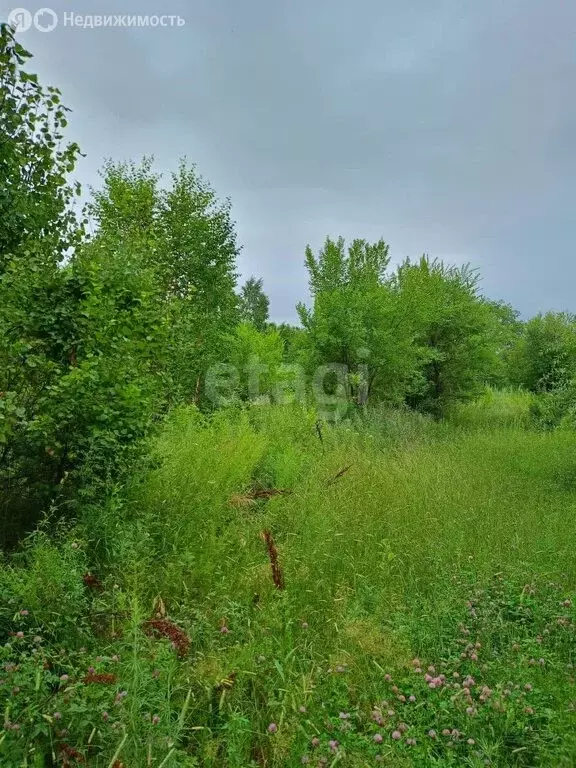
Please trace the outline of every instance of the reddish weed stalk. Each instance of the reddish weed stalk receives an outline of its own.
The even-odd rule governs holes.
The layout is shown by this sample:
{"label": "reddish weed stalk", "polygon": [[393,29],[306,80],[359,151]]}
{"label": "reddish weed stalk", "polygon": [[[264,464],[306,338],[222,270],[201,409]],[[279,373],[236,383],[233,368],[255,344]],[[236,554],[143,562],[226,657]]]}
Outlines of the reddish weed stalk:
{"label": "reddish weed stalk", "polygon": [[262,532],[261,536],[266,545],[271,566],[273,581],[277,589],[281,590],[285,589],[285,585],[283,572],[279,562],[278,550],[270,531],[266,529]]}
{"label": "reddish weed stalk", "polygon": [[103,586],[100,580],[92,574],[88,572],[84,574],[82,578],[84,583],[88,588],[97,590],[99,591],[103,591]]}
{"label": "reddish weed stalk", "polygon": [[155,619],[147,621],[144,625],[144,629],[148,631],[148,634],[156,634],[167,638],[171,641],[179,656],[185,656],[188,650],[190,644],[190,640],[184,631],[171,621],[167,619]]}
{"label": "reddish weed stalk", "polygon": [[83,678],[83,684],[114,684],[117,680],[117,676],[111,673],[90,673]]}
{"label": "reddish weed stalk", "polygon": [[60,747],[60,755],[62,762],[64,768],[71,766],[71,761],[75,761],[77,763],[84,763],[85,761],[84,756],[74,748],[67,744],[62,744]]}

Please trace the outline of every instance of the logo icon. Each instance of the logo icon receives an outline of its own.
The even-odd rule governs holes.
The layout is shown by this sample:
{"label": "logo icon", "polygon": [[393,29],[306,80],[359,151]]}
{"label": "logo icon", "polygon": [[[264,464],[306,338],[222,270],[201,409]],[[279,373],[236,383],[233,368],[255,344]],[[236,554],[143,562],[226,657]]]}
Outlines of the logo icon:
{"label": "logo icon", "polygon": [[21,8],[11,10],[8,16],[8,24],[14,28],[16,32],[26,32],[31,28],[33,20],[32,15],[27,9]]}
{"label": "logo icon", "polygon": [[34,15],[34,24],[37,30],[41,32],[50,32],[54,30],[58,23],[58,17],[55,11],[49,8],[40,8]]}

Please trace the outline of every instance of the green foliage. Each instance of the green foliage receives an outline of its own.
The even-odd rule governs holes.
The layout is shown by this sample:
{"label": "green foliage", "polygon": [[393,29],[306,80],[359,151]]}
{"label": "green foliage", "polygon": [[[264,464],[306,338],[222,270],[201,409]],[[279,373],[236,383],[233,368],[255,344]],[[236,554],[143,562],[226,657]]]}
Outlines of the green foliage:
{"label": "green foliage", "polygon": [[135,461],[151,428],[153,414],[159,413],[159,397],[156,371],[161,359],[160,340],[166,338],[166,317],[150,273],[134,249],[125,248],[113,258],[100,241],[76,245],[76,249],[64,267],[47,261],[41,266],[31,265],[28,258],[15,258],[7,265],[0,288],[4,300],[0,311],[3,403],[2,414],[2,515],[5,521],[1,535],[5,544],[52,503],[70,502],[82,496],[99,494],[102,483],[119,478]]}
{"label": "green foliage", "polygon": [[314,304],[312,312],[299,305],[300,318],[308,334],[309,365],[334,364],[345,366],[347,377],[345,384],[350,398],[361,404],[369,399],[398,404],[404,401],[422,411],[441,416],[453,402],[474,397],[488,381],[502,381],[504,368],[503,357],[513,320],[506,306],[487,301],[477,293],[477,277],[466,268],[449,267],[423,257],[416,265],[406,260],[393,276],[387,277],[388,247],[382,240],[372,246],[363,241],[354,241],[346,253],[342,238],[335,242],[328,239],[317,259],[307,248],[306,259]]}
{"label": "green foliage", "polygon": [[307,334],[304,328],[285,323],[275,324],[277,323],[268,323],[268,328],[278,332],[282,341],[283,347],[283,358],[286,363],[299,363],[306,360]]}
{"label": "green foliage", "polygon": [[336,242],[327,237],[323,248],[316,258],[310,246],[306,248],[305,263],[309,273],[310,291],[314,299],[322,293],[334,291],[341,288],[362,286],[369,288],[383,283],[389,262],[389,247],[382,239],[373,245],[364,240],[357,239],[353,241],[346,254],[344,238],[340,237]]}
{"label": "green foliage", "polygon": [[318,257],[314,257],[310,247],[306,251],[306,263],[310,277],[310,288],[314,303],[311,311],[299,304],[298,309],[301,321],[307,333],[308,367],[311,372],[321,365],[345,366],[344,386],[349,398],[359,405],[365,404],[370,397],[390,403],[400,403],[416,372],[418,350],[413,346],[411,329],[398,296],[384,276],[389,261],[388,247],[382,240],[372,245],[362,240],[354,240],[346,252],[343,238],[333,241],[328,238]]}
{"label": "green foliage", "polygon": [[269,300],[263,289],[263,280],[250,277],[242,287],[240,299],[240,316],[242,321],[250,323],[259,331],[266,330],[269,318]]}
{"label": "green foliage", "polygon": [[484,300],[492,310],[496,326],[496,362],[493,368],[486,376],[487,382],[492,387],[505,389],[514,383],[510,364],[510,357],[523,333],[524,324],[520,319],[520,313],[509,304],[503,301]]}
{"label": "green foliage", "polygon": [[524,387],[533,392],[550,392],[566,386],[576,375],[576,318],[568,313],[550,313],[540,314],[525,323],[520,336],[509,352],[510,377],[515,383]]}
{"label": "green foliage", "polygon": [[[47,262],[52,264],[62,259],[67,249],[75,240],[77,226],[69,207],[75,192],[66,182],[66,175],[73,170],[80,150],[76,144],[61,145],[68,109],[61,104],[59,90],[53,87],[41,88],[36,75],[25,72],[23,66],[31,56],[15,39],[11,28],[5,24],[0,24],[0,176],[2,183],[0,190],[0,275],[8,268],[11,260],[17,257],[28,259],[30,268],[42,268]],[[43,245],[39,251],[39,240]]]}
{"label": "green foliage", "polygon": [[188,168],[183,160],[178,171],[172,175],[172,186],[160,200],[160,213],[164,246],[164,264],[171,288],[177,295],[192,293],[198,310],[215,316],[223,326],[231,327],[237,319],[237,300],[234,290],[236,282],[235,261],[239,251],[230,215],[231,207],[229,201],[219,202],[213,189],[196,171],[194,167]]}
{"label": "green foliage", "polygon": [[98,227],[94,240],[110,258],[119,248],[138,255],[143,268],[151,270],[152,289],[161,297],[171,332],[162,349],[162,362],[166,373],[165,392],[171,402],[183,400],[200,402],[204,375],[212,364],[226,360],[230,339],[238,319],[237,309],[235,260],[238,253],[229,202],[219,203],[214,192],[204,179],[182,161],[169,189],[158,189],[159,177],[152,172],[151,160],[145,158],[141,165],[108,163],[105,167],[103,189],[96,192],[90,209]]}
{"label": "green foliage", "polygon": [[281,338],[278,332],[274,330],[258,331],[252,323],[241,323],[236,330],[229,357],[229,362],[238,375],[238,382],[237,393],[242,400],[257,400],[261,398],[268,402],[276,395],[279,382],[283,379],[283,346]]}
{"label": "green foliage", "polygon": [[36,419],[43,411],[51,391],[69,364],[73,346],[75,287],[68,271],[58,267],[68,249],[80,241],[81,232],[69,207],[74,194],[65,179],[72,170],[79,151],[75,143],[61,148],[66,110],[60,103],[59,92],[54,88],[43,89],[35,76],[24,71],[23,66],[30,56],[15,40],[9,26],[0,25],[0,172],[3,182],[0,192],[0,421],[1,452],[0,457],[0,545],[17,534],[22,524],[32,521],[63,477],[63,469],[50,444],[41,445],[35,434]]}
{"label": "green foliage", "polygon": [[219,203],[213,190],[196,172],[194,168],[189,169],[182,163],[177,173],[173,174],[172,187],[160,201],[161,235],[164,265],[169,279],[169,291],[181,300],[174,325],[173,357],[171,364],[171,374],[182,397],[198,401],[198,393],[205,373],[211,365],[225,358],[227,351],[227,342],[238,320],[237,308],[235,260],[239,250],[230,213],[230,202]]}
{"label": "green foliage", "polygon": [[169,402],[196,396],[199,380],[210,361],[224,354],[224,343],[236,325],[234,260],[237,252],[228,204],[220,205],[208,185],[182,164],[170,190],[160,191],[149,159],[140,166],[106,164],[103,190],[95,192],[88,210],[98,227],[94,236],[85,239],[70,209],[72,192],[65,182],[78,151],[74,144],[62,151],[58,145],[65,122],[57,91],[40,89],[36,78],[20,68],[28,55],[15,43],[8,28],[2,27],[0,59],[5,123],[0,161],[9,182],[1,200],[7,211],[0,224],[2,271],[0,278],[0,425],[1,545],[9,544],[50,505],[73,512],[79,499],[95,498],[107,483],[119,481],[145,451],[145,439]]}
{"label": "green foliage", "polygon": [[573,428],[576,422],[576,318],[568,313],[550,313],[540,314],[523,323],[514,341],[506,351],[506,358],[510,380],[536,395],[531,410],[534,424],[539,427],[548,429],[558,427]]}
{"label": "green foliage", "polygon": [[404,309],[412,319],[415,343],[421,352],[421,379],[408,397],[408,404],[436,416],[442,415],[453,402],[474,397],[479,394],[498,366],[498,350],[501,345],[501,319],[491,303],[487,302],[478,294],[477,276],[467,268],[448,267],[441,263],[423,257],[417,264],[406,262],[397,270],[396,283]]}
{"label": "green foliage", "polygon": [[551,392],[543,392],[534,397],[531,412],[533,423],[536,427],[544,429],[553,429],[557,428],[573,430],[576,428],[576,380],[573,380]]}
{"label": "green foliage", "polygon": [[156,260],[157,243],[155,238],[156,210],[159,176],[152,172],[152,159],[145,157],[139,167],[134,162],[118,163],[107,160],[100,173],[102,180],[102,189],[92,189],[92,199],[87,209],[97,228],[96,239],[110,247],[120,247],[129,243],[134,247],[137,243],[146,253],[148,260],[153,264]]}

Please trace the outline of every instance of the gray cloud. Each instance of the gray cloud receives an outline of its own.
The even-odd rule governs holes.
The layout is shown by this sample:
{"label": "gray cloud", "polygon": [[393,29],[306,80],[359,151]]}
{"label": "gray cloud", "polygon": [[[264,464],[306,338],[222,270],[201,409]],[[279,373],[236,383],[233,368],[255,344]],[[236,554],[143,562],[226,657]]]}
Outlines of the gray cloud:
{"label": "gray cloud", "polygon": [[73,9],[65,0],[53,0],[52,7],[60,14],[180,14],[186,21],[185,27],[158,29],[63,29],[44,34],[31,30],[20,39],[36,55],[33,64],[45,82],[58,85],[74,111],[69,128],[89,157],[79,165],[79,180],[94,184],[104,155],[120,159],[154,153],[160,170],[172,170],[181,155],[187,155],[223,196],[231,196],[243,251],[240,264],[243,274],[263,276],[275,319],[295,319],[294,304],[308,294],[302,253],[307,242],[318,248],[327,234],[387,239],[396,260],[425,253],[454,262],[470,261],[482,271],[486,293],[509,301],[528,315],[542,309],[576,309],[571,290],[576,264],[570,253],[576,232],[576,103],[572,95],[576,76],[576,6],[563,0],[490,0],[465,6],[454,0],[358,0],[354,4],[299,0],[283,3],[226,0],[97,2]]}

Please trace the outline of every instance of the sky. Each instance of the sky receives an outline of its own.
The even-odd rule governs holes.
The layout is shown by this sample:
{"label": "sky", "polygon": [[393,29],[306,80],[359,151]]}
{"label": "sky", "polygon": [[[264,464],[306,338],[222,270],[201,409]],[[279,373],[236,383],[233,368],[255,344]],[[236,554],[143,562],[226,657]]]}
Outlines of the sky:
{"label": "sky", "polygon": [[[137,0],[86,0],[73,6],[69,0],[46,0],[60,19],[51,33],[31,28],[17,36],[34,57],[27,70],[37,72],[43,84],[59,86],[65,104],[72,108],[67,135],[88,155],[77,164],[76,177],[85,185],[99,185],[98,171],[105,158],[138,160],[144,155],[154,155],[157,171],[170,173],[184,155],[209,180],[221,198],[230,197],[242,250],[239,263],[240,278],[263,277],[273,321],[296,321],[295,303],[309,298],[303,251],[308,243],[317,251],[327,235],[387,240],[393,263],[425,254],[452,263],[470,263],[479,270],[485,295],[512,303],[525,317],[546,309],[576,311],[576,51],[576,2],[572,0],[354,0]],[[86,15],[177,14],[186,22],[181,26],[84,28],[64,26],[63,12]],[[0,19],[14,9],[0,0]],[[24,7],[34,13],[42,4],[24,0]]]}

